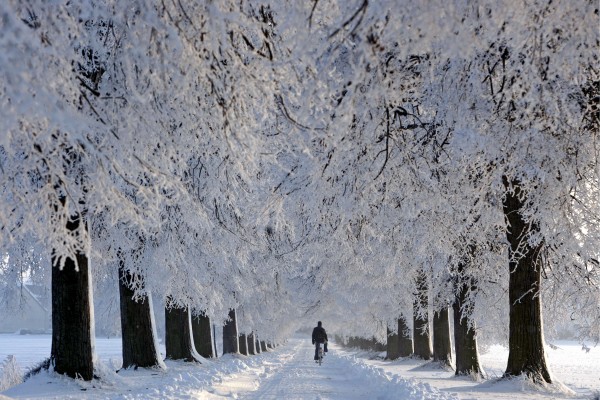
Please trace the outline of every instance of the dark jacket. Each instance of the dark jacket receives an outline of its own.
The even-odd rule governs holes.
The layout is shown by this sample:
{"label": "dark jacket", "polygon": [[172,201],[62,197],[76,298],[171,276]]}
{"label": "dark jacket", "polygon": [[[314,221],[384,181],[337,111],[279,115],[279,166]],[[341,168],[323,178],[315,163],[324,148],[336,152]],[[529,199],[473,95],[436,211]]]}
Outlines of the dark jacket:
{"label": "dark jacket", "polygon": [[324,328],[318,326],[313,329],[312,336],[312,343],[323,343],[328,340],[326,332]]}

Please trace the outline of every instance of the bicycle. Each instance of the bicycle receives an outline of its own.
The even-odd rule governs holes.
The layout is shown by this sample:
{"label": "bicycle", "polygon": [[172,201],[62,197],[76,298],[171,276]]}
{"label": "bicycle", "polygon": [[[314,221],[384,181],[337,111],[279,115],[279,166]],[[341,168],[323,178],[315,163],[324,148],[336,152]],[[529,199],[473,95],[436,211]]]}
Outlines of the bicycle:
{"label": "bicycle", "polygon": [[322,365],[324,353],[324,343],[318,343],[318,358],[316,361],[316,363],[320,366]]}

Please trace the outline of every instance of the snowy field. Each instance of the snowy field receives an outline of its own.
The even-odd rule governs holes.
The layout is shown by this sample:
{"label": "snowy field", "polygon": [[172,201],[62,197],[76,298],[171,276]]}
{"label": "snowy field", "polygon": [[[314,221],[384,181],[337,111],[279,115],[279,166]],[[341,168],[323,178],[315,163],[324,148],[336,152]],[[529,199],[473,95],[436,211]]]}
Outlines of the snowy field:
{"label": "snowy field", "polygon": [[[546,399],[593,398],[595,391],[600,389],[600,346],[586,352],[575,342],[554,342],[556,349],[548,348],[548,360],[554,376],[573,391],[572,395],[562,392],[539,392],[518,381],[495,383],[493,378],[500,376],[506,363],[508,351],[500,346],[493,346],[480,359],[490,379],[481,383],[465,378],[454,378],[451,372],[433,368],[428,364],[410,359],[388,362],[378,358],[379,354],[341,349],[333,343],[322,367],[312,361],[313,349],[308,338],[295,337],[286,344],[272,351],[251,357],[229,355],[200,365],[180,362],[167,362],[168,371],[143,370],[114,373],[121,361],[119,338],[97,339],[97,353],[101,362],[98,372],[102,379],[91,382],[76,381],[44,372],[24,383],[1,393],[11,398],[30,399],[221,399],[225,398],[248,399],[442,399],[509,399],[513,400]],[[0,360],[5,360],[10,353],[15,356],[24,372],[50,354],[50,335],[0,335]]]}
{"label": "snowy field", "polygon": [[393,362],[381,360],[385,353],[373,353],[339,350],[340,353],[364,359],[367,364],[381,369],[392,375],[396,375],[428,383],[443,392],[454,393],[461,399],[510,400],[557,399],[581,398],[586,399],[596,399],[594,393],[600,393],[600,346],[591,348],[589,352],[584,351],[581,345],[574,341],[556,341],[552,343],[556,348],[545,347],[549,366],[554,378],[567,387],[567,391],[560,387],[548,388],[547,392],[541,392],[524,381],[496,382],[497,378],[501,377],[506,367],[508,356],[508,349],[498,345],[490,347],[486,353],[480,355],[480,360],[488,379],[481,382],[476,382],[468,378],[456,378],[453,371],[446,371],[421,361],[410,359],[397,360]]}

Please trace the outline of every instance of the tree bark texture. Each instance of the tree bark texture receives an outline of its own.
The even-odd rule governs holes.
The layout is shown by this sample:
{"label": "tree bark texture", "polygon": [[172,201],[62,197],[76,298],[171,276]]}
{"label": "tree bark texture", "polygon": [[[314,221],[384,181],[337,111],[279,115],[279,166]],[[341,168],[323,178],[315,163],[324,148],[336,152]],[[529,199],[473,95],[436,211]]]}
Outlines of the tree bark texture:
{"label": "tree bark texture", "polygon": [[256,353],[259,354],[262,352],[262,351],[259,339],[256,337],[255,341],[255,345]]}
{"label": "tree bark texture", "polygon": [[441,364],[452,367],[452,353],[449,323],[449,315],[448,308],[445,307],[439,311],[434,313],[433,318],[433,359]]}
{"label": "tree bark texture", "polygon": [[188,307],[175,307],[165,309],[165,335],[166,359],[190,361],[197,361],[195,355],[196,352],[192,338],[190,314]]}
{"label": "tree bark texture", "polygon": [[[415,355],[425,360],[431,359],[432,353],[429,326],[428,303],[428,293],[427,278],[421,270],[416,281],[416,287],[417,291],[416,296],[413,315],[414,352]],[[418,312],[419,308],[422,312]]]}
{"label": "tree bark texture", "polygon": [[239,350],[241,354],[245,355],[249,355],[248,348],[248,344],[247,337],[245,334],[241,334],[239,337]]}
{"label": "tree bark texture", "polygon": [[133,277],[125,268],[123,264],[124,260],[120,260],[119,277],[120,310],[121,324],[122,351],[123,361],[122,368],[153,367],[161,365],[158,349],[156,347],[155,333],[153,327],[153,312],[150,306],[150,299],[145,295],[137,301],[133,299],[134,291],[129,287]]}
{"label": "tree bark texture", "polygon": [[229,312],[229,319],[223,327],[223,354],[234,353],[239,353],[239,349],[238,330],[236,317],[235,310],[231,309]]}
{"label": "tree bark texture", "polygon": [[248,355],[255,355],[257,354],[256,347],[256,342],[255,337],[253,333],[250,333],[247,338],[248,344]]}
{"label": "tree bark texture", "polygon": [[[476,337],[476,333],[474,327],[469,328],[469,321],[467,316],[463,314],[463,311],[469,291],[475,289],[473,281],[469,280],[467,283],[459,284],[456,289],[457,293],[453,306],[455,350],[456,364],[455,375],[483,375],[483,371],[479,363]],[[465,268],[459,267],[461,271]]]}
{"label": "tree bark texture", "polygon": [[192,317],[192,329],[195,348],[199,355],[205,358],[214,358],[213,339],[210,318],[203,313],[201,313]]}
{"label": "tree bark texture", "polygon": [[398,349],[399,357],[410,357],[413,353],[413,343],[410,330],[406,321],[405,317],[402,315],[398,320]]}
{"label": "tree bark texture", "polygon": [[541,242],[532,247],[529,241],[530,235],[538,232],[539,228],[535,223],[525,221],[521,213],[526,208],[527,196],[522,190],[518,180],[513,180],[509,183],[507,178],[503,177],[504,185],[508,190],[503,201],[503,206],[507,227],[507,239],[510,244],[509,251],[509,267],[510,271],[509,282],[509,355],[505,376],[516,376],[524,374],[534,381],[541,383],[551,383],[552,379],[545,358],[540,288],[541,280],[542,259],[541,254],[543,246]]}
{"label": "tree bark texture", "polygon": [[399,346],[398,333],[395,333],[387,327],[387,334],[386,359],[393,360],[399,358]]}
{"label": "tree bark texture", "polygon": [[[67,257],[62,271],[58,267],[58,259],[52,258],[52,331],[51,360],[57,373],[89,381],[93,379],[93,347],[94,333],[92,323],[92,306],[91,281],[87,254],[76,254],[76,260]],[[71,230],[77,229],[79,219],[68,223],[67,227]]]}

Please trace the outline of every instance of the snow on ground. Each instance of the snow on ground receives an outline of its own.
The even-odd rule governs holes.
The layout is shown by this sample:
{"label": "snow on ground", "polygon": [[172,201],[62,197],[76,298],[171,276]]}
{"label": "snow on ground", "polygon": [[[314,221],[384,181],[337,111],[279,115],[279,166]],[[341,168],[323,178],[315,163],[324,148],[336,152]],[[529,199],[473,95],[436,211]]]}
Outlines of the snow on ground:
{"label": "snow on ground", "polygon": [[[0,364],[5,360],[8,355],[15,355],[18,363],[25,372],[50,356],[51,342],[51,335],[30,335],[8,334],[0,334]],[[122,365],[121,342],[120,337],[114,338],[109,338],[95,337],[96,352],[99,358],[106,363],[113,363],[118,366]],[[161,350],[164,355],[164,345]]]}
{"label": "snow on ground", "polygon": [[593,394],[600,392],[600,347],[593,347],[587,352],[575,341],[553,341],[554,348],[546,346],[547,362],[554,378],[569,389],[564,390],[561,384],[543,391],[520,379],[497,382],[505,370],[508,357],[508,348],[498,345],[491,346],[484,354],[480,355],[480,360],[488,379],[478,383],[467,377],[455,377],[453,371],[446,371],[423,361],[409,358],[393,361],[386,361],[381,358],[386,354],[340,350],[340,352],[362,357],[367,364],[382,369],[388,373],[418,380],[427,383],[443,392],[456,393],[461,400],[528,400],[571,399],[575,398],[592,399]]}
{"label": "snow on ground", "polygon": [[[97,337],[96,346],[99,359],[97,374],[102,378],[91,382],[77,381],[51,373],[43,372],[24,383],[2,392],[7,397],[23,399],[205,399],[209,400],[229,398],[242,399],[424,399],[541,400],[579,398],[590,399],[594,391],[600,389],[600,348],[596,347],[585,353],[576,342],[555,342],[556,349],[548,348],[548,360],[554,376],[575,391],[574,397],[561,392],[551,393],[536,391],[519,381],[495,383],[493,379],[482,382],[475,382],[467,378],[454,378],[452,372],[436,369],[423,361],[406,359],[391,362],[378,359],[377,354],[344,349],[332,344],[322,366],[316,365],[312,360],[314,350],[308,337],[298,336],[276,350],[250,357],[229,355],[213,360],[206,360],[202,365],[179,362],[167,361],[167,371],[153,370],[124,371],[115,373],[121,362],[120,338],[105,339]],[[0,363],[13,353],[23,369],[27,370],[49,355],[51,339],[49,335],[0,335]],[[490,378],[501,376],[506,363],[507,350],[500,346],[493,346],[480,359]]]}
{"label": "snow on ground", "polygon": [[265,400],[286,399],[338,399],[342,400],[385,399],[455,399],[454,395],[444,394],[427,384],[391,376],[380,369],[371,367],[358,359],[337,353],[335,345],[329,354],[325,356],[324,363],[320,366],[313,362],[314,348],[307,338],[295,338],[279,351],[277,357],[268,360],[258,368],[252,368],[228,377],[221,382],[213,386],[204,393],[202,398],[211,399],[231,398]]}
{"label": "snow on ground", "polygon": [[[17,386],[7,390],[3,394],[13,398],[42,399],[170,399],[180,398],[215,399],[227,398],[250,399],[399,399],[416,399],[449,400],[457,397],[442,393],[426,384],[389,376],[381,370],[367,365],[359,359],[333,354],[328,355],[323,366],[316,365],[312,359],[314,349],[307,338],[295,338],[276,350],[250,357],[229,355],[213,361],[208,360],[202,365],[179,362],[167,362],[168,371],[149,370],[127,371],[117,374],[106,365],[111,355],[102,354],[102,345],[98,342],[98,352],[102,361],[99,373],[102,379],[91,382],[76,381],[52,373],[44,372]],[[13,334],[8,339],[18,360],[20,355],[15,350],[24,351],[23,359],[31,360],[34,356],[27,354],[26,346],[13,345],[22,338]],[[112,339],[116,346],[106,353],[115,356],[109,363],[114,367],[119,340]],[[50,350],[48,346],[39,358],[46,356]],[[6,352],[6,339],[0,346]],[[27,339],[35,342],[35,336]]]}

